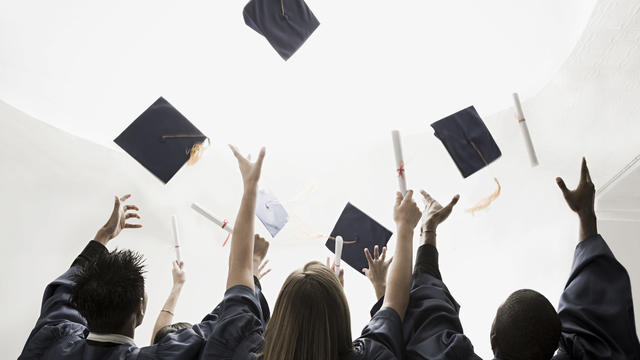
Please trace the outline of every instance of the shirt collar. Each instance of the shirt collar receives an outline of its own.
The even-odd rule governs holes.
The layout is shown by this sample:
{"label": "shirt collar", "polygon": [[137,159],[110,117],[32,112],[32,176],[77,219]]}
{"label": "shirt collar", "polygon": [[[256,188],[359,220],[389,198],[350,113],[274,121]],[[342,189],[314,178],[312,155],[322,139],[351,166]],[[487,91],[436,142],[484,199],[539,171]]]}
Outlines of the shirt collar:
{"label": "shirt collar", "polygon": [[106,342],[120,344],[124,344],[135,345],[134,339],[124,335],[118,334],[101,334],[90,332],[86,339],[89,340],[99,342]]}

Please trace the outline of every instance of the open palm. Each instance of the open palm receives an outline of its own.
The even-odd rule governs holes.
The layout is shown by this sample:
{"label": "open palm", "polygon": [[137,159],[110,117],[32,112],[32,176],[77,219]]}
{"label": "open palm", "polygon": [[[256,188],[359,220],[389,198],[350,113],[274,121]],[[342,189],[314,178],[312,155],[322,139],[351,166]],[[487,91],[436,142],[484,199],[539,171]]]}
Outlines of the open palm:
{"label": "open palm", "polygon": [[140,209],[135,205],[124,205],[122,204],[132,196],[128,194],[119,198],[116,195],[114,202],[114,206],[111,215],[106,224],[101,227],[96,236],[96,240],[105,243],[119,235],[122,230],[126,228],[141,228],[142,224],[132,224],[127,222],[128,219],[134,218],[141,219],[137,212]]}
{"label": "open palm", "polygon": [[263,147],[260,152],[258,158],[255,162],[250,162],[250,155],[245,158],[245,157],[241,155],[237,148],[231,145],[228,145],[232,151],[238,162],[239,167],[243,180],[245,186],[258,184],[257,183],[260,177],[263,161],[265,154],[265,148]]}
{"label": "open palm", "polygon": [[423,222],[423,230],[427,230],[432,231],[436,229],[439,224],[446,220],[451,213],[453,208],[457,203],[460,197],[459,195],[455,195],[454,197],[448,205],[444,207],[437,201],[430,196],[425,190],[421,190],[425,203],[425,208],[424,212],[425,216]]}
{"label": "open palm", "polygon": [[585,158],[583,158],[582,163],[580,180],[576,189],[572,190],[568,189],[562,178],[558,177],[556,181],[561,190],[566,201],[570,208],[575,212],[579,214],[594,212],[595,192],[595,187],[591,179]]}

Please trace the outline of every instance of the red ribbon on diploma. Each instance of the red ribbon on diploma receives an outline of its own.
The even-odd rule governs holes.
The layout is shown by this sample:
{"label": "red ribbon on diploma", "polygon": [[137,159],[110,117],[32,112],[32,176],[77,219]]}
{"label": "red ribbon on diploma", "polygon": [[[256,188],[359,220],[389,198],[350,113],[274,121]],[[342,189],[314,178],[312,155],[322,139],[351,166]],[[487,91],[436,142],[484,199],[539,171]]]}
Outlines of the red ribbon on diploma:
{"label": "red ribbon on diploma", "polygon": [[404,167],[404,163],[402,163],[400,167],[400,168],[397,169],[398,175],[400,177],[404,177],[404,171],[405,173]]}
{"label": "red ribbon on diploma", "polygon": [[[230,233],[229,233],[222,245],[224,247],[227,243],[231,235]],[[221,227],[223,230],[225,227],[228,223],[228,221],[226,220],[224,220],[223,225]]]}

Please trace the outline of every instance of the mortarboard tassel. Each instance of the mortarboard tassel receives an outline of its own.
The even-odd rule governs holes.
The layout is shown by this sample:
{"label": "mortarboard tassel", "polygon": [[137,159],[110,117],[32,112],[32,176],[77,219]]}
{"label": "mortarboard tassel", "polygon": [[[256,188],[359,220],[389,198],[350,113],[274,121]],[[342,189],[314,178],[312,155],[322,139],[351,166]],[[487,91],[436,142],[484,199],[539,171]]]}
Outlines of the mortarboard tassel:
{"label": "mortarboard tassel", "polygon": [[197,143],[193,145],[190,149],[185,150],[186,154],[190,156],[187,162],[187,165],[193,165],[197,163],[200,159],[205,151],[210,145],[210,138],[204,135],[182,134],[176,135],[166,135],[162,136],[163,140],[169,139],[182,138],[203,138],[207,141],[207,145],[203,145],[204,141],[201,143]]}
{"label": "mortarboard tassel", "polygon": [[[482,210],[488,207],[494,200],[498,198],[501,192],[501,186],[497,178],[494,177],[494,181],[496,182],[497,186],[497,190],[487,197],[479,201],[476,205],[471,208],[465,210],[465,212],[469,212],[473,215],[477,211]],[[473,141],[470,141],[470,143],[474,149],[478,154],[483,162],[487,167],[488,163]]]}

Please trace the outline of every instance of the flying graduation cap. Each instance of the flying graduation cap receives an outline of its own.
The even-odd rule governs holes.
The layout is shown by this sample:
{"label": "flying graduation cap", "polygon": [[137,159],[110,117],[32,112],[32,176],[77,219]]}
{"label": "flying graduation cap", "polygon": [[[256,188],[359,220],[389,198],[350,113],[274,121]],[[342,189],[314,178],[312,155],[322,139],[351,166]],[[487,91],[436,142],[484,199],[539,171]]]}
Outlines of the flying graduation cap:
{"label": "flying graduation cap", "polygon": [[164,98],[160,97],[118,136],[114,141],[118,145],[160,180],[166,184],[185,163],[192,164],[197,162],[205,149],[204,142],[209,141],[208,137],[201,132]]}
{"label": "flying graduation cap", "polygon": [[[501,156],[501,152],[483,121],[474,107],[471,106],[431,124],[435,132],[435,136],[440,139],[452,158],[464,178],[468,177],[493,162]],[[499,196],[501,189],[500,183],[494,178],[498,189],[493,193],[479,202],[473,207],[466,211],[474,213],[487,207]]]}
{"label": "flying graduation cap", "polygon": [[245,23],[254,30],[265,37],[273,47],[285,61],[291,57],[313,33],[320,23],[303,0],[251,0],[245,7],[243,13]]}
{"label": "flying graduation cap", "polygon": [[288,221],[288,214],[284,207],[272,193],[266,190],[260,189],[257,196],[256,207],[256,215],[271,235],[274,238],[281,229],[285,226]]}
{"label": "flying graduation cap", "polygon": [[435,136],[440,139],[454,161],[464,178],[469,176],[493,162],[501,156],[501,152],[486,126],[473,106],[471,106],[431,124],[435,132]]}
{"label": "flying graduation cap", "polygon": [[328,239],[325,244],[328,249],[335,253],[335,238],[340,235],[344,240],[344,244],[342,252],[342,259],[353,268],[363,274],[362,269],[368,267],[368,263],[364,251],[365,247],[369,249],[370,253],[373,253],[375,244],[380,248],[385,247],[393,233],[350,203],[347,203]]}

